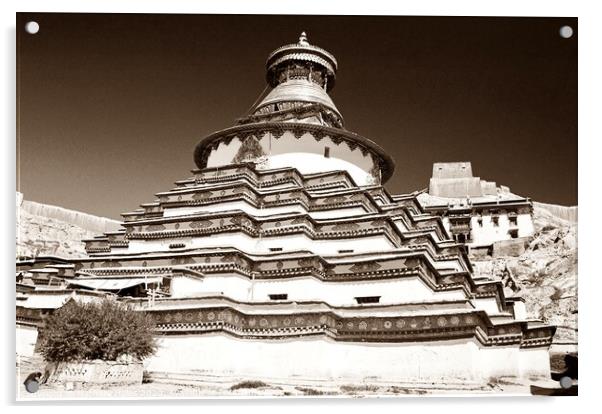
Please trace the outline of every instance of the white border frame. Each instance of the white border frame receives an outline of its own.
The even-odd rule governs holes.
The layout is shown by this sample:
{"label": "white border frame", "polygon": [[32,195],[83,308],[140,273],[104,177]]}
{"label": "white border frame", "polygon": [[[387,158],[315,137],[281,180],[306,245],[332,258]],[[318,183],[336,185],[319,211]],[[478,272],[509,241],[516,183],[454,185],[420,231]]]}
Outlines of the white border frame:
{"label": "white border frame", "polygon": [[[270,411],[305,412],[319,407],[331,410],[343,409],[352,412],[363,412],[370,408],[395,411],[413,409],[431,411],[459,411],[484,409],[488,412],[522,412],[526,409],[560,412],[574,412],[594,403],[600,381],[596,368],[601,366],[598,348],[602,340],[596,320],[597,310],[594,306],[602,289],[600,278],[594,268],[597,249],[595,229],[599,228],[594,208],[600,208],[600,192],[597,180],[601,175],[598,168],[602,137],[599,98],[602,94],[601,81],[602,67],[599,41],[602,37],[602,25],[600,7],[593,1],[530,1],[521,0],[489,1],[463,0],[447,1],[443,0],[399,2],[376,0],[354,3],[342,0],[285,0],[197,2],[190,0],[91,1],[59,0],[23,0],[18,2],[1,1],[3,30],[1,77],[3,95],[1,116],[3,129],[2,150],[4,179],[0,181],[2,186],[4,228],[13,230],[2,238],[4,294],[5,311],[2,320],[4,335],[2,342],[3,355],[1,372],[7,376],[9,386],[4,387],[4,402],[10,404],[15,400],[15,388],[11,385],[14,351],[14,289],[12,274],[14,261],[15,179],[15,12],[49,12],[194,13],[398,15],[505,16],[579,17],[579,60],[579,215],[581,224],[579,238],[579,272],[581,288],[579,292],[580,324],[583,328],[579,336],[581,367],[579,397],[537,397],[517,398],[495,397],[463,399],[452,398],[374,399],[361,401],[353,400],[264,400],[182,401],[148,402],[145,411],[164,412],[167,404],[179,404],[179,409],[210,410],[229,408],[247,411]],[[45,403],[27,407],[33,411],[46,410]],[[61,411],[81,411],[81,408],[61,407]],[[105,407],[91,406],[85,410],[102,411]],[[203,408],[192,407],[191,404],[204,404]],[[108,402],[89,402],[95,404],[112,404]],[[50,408],[59,408],[55,402]],[[342,403],[346,407],[334,407]]]}

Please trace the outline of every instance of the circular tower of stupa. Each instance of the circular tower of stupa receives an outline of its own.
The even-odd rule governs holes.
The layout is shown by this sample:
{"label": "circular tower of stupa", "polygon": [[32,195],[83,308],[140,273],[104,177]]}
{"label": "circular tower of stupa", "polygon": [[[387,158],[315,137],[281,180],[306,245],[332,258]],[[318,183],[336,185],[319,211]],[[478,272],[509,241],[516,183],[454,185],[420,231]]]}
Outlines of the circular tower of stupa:
{"label": "circular tower of stupa", "polygon": [[269,54],[266,64],[266,76],[269,92],[261,95],[248,114],[238,120],[237,125],[214,133],[200,141],[195,150],[195,162],[199,168],[218,167],[248,161],[257,163],[258,168],[275,168],[294,167],[304,174],[338,170],[346,170],[358,185],[371,185],[384,183],[393,173],[394,163],[384,150],[369,139],[345,129],[342,115],[328,93],[335,87],[338,64],[334,56],[326,50],[309,43],[306,34],[302,32],[298,42],[280,47]]}

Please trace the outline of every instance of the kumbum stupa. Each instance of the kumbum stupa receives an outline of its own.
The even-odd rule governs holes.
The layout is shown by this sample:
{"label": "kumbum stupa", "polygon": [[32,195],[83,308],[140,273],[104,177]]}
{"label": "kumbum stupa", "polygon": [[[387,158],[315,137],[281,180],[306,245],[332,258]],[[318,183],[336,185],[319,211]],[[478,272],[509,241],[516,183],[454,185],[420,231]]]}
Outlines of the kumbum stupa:
{"label": "kumbum stupa", "polygon": [[501,281],[474,279],[464,244],[454,240],[438,216],[427,213],[417,200],[418,193],[393,196],[382,186],[394,173],[394,161],[375,142],[345,129],[342,116],[329,95],[336,82],[337,60],[329,52],[309,43],[304,33],[297,42],[273,50],[266,62],[269,91],[237,124],[200,140],[195,150],[193,177],[177,181],[174,189],[156,194],[156,199],[124,215],[121,229],[85,241],[87,257],[76,259],[41,257],[16,263],[22,279],[18,279],[17,322],[22,328],[43,326],[44,315],[70,296],[92,301],[110,293],[155,318],[159,346],[157,354],[145,362],[147,371],[201,375],[341,381],[375,380],[417,384],[487,383],[492,378],[513,378],[522,381],[550,378],[549,348],[556,328],[527,318],[523,299],[506,296]]}

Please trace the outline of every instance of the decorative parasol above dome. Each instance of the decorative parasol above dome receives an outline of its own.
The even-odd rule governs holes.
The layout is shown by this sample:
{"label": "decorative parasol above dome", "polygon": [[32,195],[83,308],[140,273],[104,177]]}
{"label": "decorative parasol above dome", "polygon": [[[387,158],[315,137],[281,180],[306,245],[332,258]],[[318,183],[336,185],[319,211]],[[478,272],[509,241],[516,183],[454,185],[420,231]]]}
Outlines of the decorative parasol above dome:
{"label": "decorative parasol above dome", "polygon": [[298,43],[283,46],[270,53],[266,63],[268,86],[272,88],[267,95],[262,97],[259,103],[253,107],[248,116],[239,120],[239,123],[262,122],[277,120],[294,119],[298,122],[309,122],[337,128],[343,128],[343,118],[328,93],[334,86],[337,62],[333,55],[321,48],[310,44],[304,31],[299,38]]}
{"label": "decorative parasol above dome", "polygon": [[267,73],[266,75],[267,81],[270,86],[274,87],[290,78],[290,76],[298,76],[303,75],[317,83],[321,86],[328,92],[334,87],[337,68],[337,62],[334,56],[327,51],[319,47],[309,43],[306,33],[302,32],[297,43],[285,45],[273,51],[268,57],[266,64]]}

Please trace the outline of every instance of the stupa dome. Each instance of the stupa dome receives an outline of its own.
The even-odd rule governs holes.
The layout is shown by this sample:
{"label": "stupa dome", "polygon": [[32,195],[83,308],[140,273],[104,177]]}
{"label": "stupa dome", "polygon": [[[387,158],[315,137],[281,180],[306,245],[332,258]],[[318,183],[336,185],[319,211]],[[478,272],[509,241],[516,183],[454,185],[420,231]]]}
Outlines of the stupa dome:
{"label": "stupa dome", "polygon": [[302,106],[306,104],[319,104],[335,112],[342,124],[342,117],[331,98],[322,87],[311,81],[306,79],[292,79],[287,82],[281,83],[271,90],[255,109],[254,113],[259,114],[263,112],[270,112],[288,107],[292,108]]}

